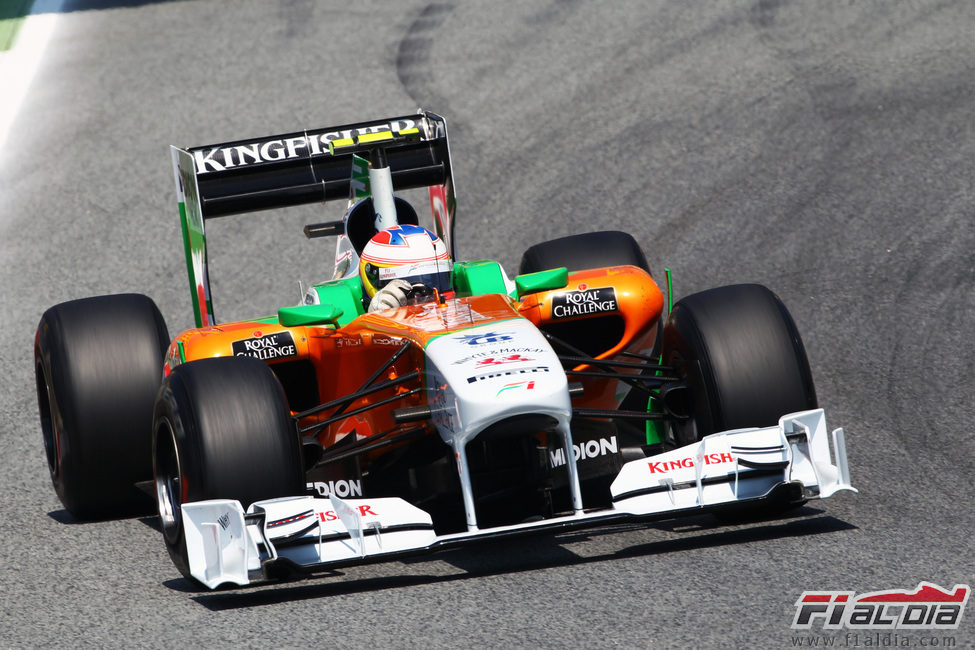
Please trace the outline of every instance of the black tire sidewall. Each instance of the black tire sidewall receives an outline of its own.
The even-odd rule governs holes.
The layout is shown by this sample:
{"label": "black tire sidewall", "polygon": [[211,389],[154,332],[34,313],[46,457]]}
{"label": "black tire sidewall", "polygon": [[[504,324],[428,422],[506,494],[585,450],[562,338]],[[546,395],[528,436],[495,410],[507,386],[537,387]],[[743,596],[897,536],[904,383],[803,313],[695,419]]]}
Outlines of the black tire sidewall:
{"label": "black tire sidewall", "polygon": [[618,231],[600,231],[573,235],[536,244],[525,251],[519,266],[519,275],[557,268],[566,267],[570,272],[594,268],[625,265],[636,266],[650,273],[649,265],[640,246],[629,233]]}
{"label": "black tire sidewall", "polygon": [[721,287],[682,298],[675,306],[664,329],[663,346],[665,364],[675,366],[688,384],[690,420],[676,423],[673,428],[678,445],[689,444],[711,433],[732,429],[775,425],[782,414],[816,408],[817,400],[806,353],[794,321],[780,299],[764,286],[752,284]]}
{"label": "black tire sidewall", "polygon": [[[65,508],[80,519],[120,516],[147,510],[152,504],[134,484],[151,478],[151,428],[152,406],[162,375],[163,362],[169,342],[167,329],[159,310],[149,298],[135,293],[74,300],[51,308],[42,316],[36,335],[34,356],[42,427],[56,426],[61,442],[50,472],[55,491]],[[50,416],[49,423],[44,421],[45,412]]]}

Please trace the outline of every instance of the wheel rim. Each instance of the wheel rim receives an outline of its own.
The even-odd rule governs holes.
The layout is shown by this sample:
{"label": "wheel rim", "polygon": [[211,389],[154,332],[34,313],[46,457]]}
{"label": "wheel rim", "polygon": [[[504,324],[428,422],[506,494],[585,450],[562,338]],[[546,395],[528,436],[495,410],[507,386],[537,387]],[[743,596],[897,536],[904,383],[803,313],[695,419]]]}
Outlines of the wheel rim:
{"label": "wheel rim", "polygon": [[56,408],[53,394],[42,368],[39,366],[37,370],[37,388],[39,399],[39,410],[43,441],[49,470],[52,479],[57,480],[61,472],[61,433],[59,419],[56,414]]}
{"label": "wheel rim", "polygon": [[183,501],[183,493],[184,483],[180,469],[179,456],[172,427],[168,421],[164,421],[157,433],[157,440],[155,454],[155,474],[154,479],[158,510],[163,532],[168,541],[174,541],[178,536],[181,523],[180,518],[180,506]]}

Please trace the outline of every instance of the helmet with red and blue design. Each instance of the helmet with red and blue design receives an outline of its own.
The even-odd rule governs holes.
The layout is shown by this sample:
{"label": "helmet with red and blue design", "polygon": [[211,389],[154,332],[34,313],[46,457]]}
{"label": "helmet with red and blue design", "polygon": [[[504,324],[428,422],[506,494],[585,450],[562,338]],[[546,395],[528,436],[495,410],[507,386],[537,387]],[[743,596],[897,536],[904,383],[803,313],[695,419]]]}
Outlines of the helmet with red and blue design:
{"label": "helmet with red and blue design", "polygon": [[443,293],[450,290],[450,280],[452,264],[444,242],[430,230],[416,225],[402,224],[377,232],[365,246],[360,256],[360,276],[365,293],[371,298],[392,279],[404,279],[412,285],[420,284]]}

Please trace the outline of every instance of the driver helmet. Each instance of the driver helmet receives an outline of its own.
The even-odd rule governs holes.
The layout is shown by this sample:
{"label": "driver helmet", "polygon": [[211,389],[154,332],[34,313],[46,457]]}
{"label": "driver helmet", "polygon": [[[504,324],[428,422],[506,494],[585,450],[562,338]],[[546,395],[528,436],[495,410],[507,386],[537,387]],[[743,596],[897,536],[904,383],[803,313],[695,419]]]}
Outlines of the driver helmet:
{"label": "driver helmet", "polygon": [[364,292],[371,298],[391,280],[402,279],[414,285],[418,283],[442,293],[450,290],[451,261],[444,242],[435,234],[428,229],[415,225],[401,224],[379,232],[372,237],[361,252],[359,270]]}

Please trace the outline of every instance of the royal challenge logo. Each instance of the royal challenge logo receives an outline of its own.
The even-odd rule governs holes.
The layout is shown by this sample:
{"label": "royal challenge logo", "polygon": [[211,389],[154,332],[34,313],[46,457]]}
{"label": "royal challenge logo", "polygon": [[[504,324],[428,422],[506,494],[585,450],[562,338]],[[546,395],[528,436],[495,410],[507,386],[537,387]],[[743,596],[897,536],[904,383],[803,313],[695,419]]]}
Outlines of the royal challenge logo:
{"label": "royal challenge logo", "polygon": [[603,313],[614,313],[620,311],[614,287],[589,288],[584,285],[579,285],[586,288],[555,295],[552,300],[552,319],[561,319]]}

